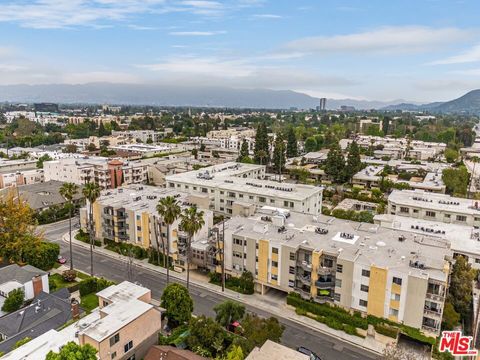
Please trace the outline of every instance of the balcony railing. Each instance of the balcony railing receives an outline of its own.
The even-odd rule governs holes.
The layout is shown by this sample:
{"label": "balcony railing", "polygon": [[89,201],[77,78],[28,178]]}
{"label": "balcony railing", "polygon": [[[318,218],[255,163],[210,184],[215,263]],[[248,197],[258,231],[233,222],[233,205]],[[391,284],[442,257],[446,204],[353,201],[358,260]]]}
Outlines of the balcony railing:
{"label": "balcony railing", "polygon": [[439,302],[443,302],[444,300],[444,296],[439,294],[434,294],[426,292],[426,298],[430,300],[438,301]]}
{"label": "balcony railing", "polygon": [[316,281],[315,284],[316,287],[320,289],[333,288],[335,286],[335,282],[331,281],[324,282],[320,281]]}
{"label": "balcony railing", "polygon": [[422,330],[423,330],[433,333],[438,333],[439,329],[438,325],[437,327],[433,327],[426,325],[422,325]]}
{"label": "balcony railing", "polygon": [[321,275],[325,275],[332,274],[334,271],[333,267],[323,267],[319,266],[317,270],[317,273]]}
{"label": "balcony railing", "polygon": [[308,276],[297,275],[297,279],[302,283],[306,285],[311,285],[311,278],[312,277]]}
{"label": "balcony railing", "polygon": [[438,309],[431,308],[425,307],[424,312],[424,314],[430,315],[436,317],[436,318],[441,316],[441,311]]}
{"label": "balcony railing", "polygon": [[312,269],[312,264],[306,261],[299,261],[297,262],[297,266],[298,266],[307,271],[311,271]]}

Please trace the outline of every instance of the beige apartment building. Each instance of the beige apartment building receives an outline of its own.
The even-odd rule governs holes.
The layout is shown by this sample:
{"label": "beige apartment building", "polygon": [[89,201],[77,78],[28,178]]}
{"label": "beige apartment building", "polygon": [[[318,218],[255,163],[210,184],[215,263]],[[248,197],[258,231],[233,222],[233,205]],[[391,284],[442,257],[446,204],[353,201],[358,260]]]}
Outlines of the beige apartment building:
{"label": "beige apartment building", "polygon": [[74,342],[80,345],[91,344],[97,351],[98,360],[127,360],[142,359],[146,354],[151,346],[158,343],[158,335],[162,328],[161,317],[162,309],[151,304],[151,290],[130,282],[125,281],[117,285],[113,285],[97,293],[99,306],[90,313],[71,324],[60,330],[50,330],[44,334],[30,341],[5,355],[2,359],[8,360],[45,359],[49,351],[58,352],[67,342]]}
{"label": "beige apartment building", "polygon": [[[209,231],[213,226],[213,213],[208,208],[208,199],[203,196],[194,196],[174,190],[144,185],[128,185],[120,188],[104,191],[94,204],[93,209],[93,215],[95,227],[95,238],[100,239],[106,239],[118,242],[125,242],[145,248],[157,248],[157,238],[161,252],[163,249],[162,244],[167,243],[167,229],[166,225],[158,214],[156,208],[160,199],[169,196],[175,197],[183,208],[195,205],[204,211],[204,217],[205,225],[194,236],[191,242],[198,243],[207,242]],[[170,227],[170,253],[175,265],[183,268],[185,262],[187,239],[187,234],[179,228],[180,217]],[[89,206],[80,210],[80,221],[82,228],[87,229],[87,213]]]}
{"label": "beige apartment building", "polygon": [[94,182],[98,184],[101,189],[113,189],[125,184],[143,184],[148,182],[148,172],[147,165],[139,161],[129,161],[117,159],[110,159],[102,157],[91,157],[86,156],[79,158],[66,158],[44,162],[44,173],[45,181],[55,180],[65,182],[71,182],[79,185],[83,185],[89,182]]}
{"label": "beige apartment building", "polygon": [[253,206],[267,206],[287,208],[293,211],[314,215],[321,214],[322,194],[322,188],[317,186],[286,183],[264,180],[266,167],[262,165],[245,164],[231,162],[166,177],[167,188],[193,194],[206,195],[209,200],[209,208],[217,213],[229,216],[236,215],[233,209],[242,207],[249,208]]}
{"label": "beige apartment building", "polygon": [[[324,216],[313,216],[291,212],[281,209],[261,209],[251,218],[235,217],[225,223],[225,269],[227,274],[238,277],[244,270],[254,273],[257,291],[263,293],[272,288],[286,292],[295,291],[305,298],[320,302],[330,302],[344,307],[405,324],[435,335],[439,333],[448,283],[451,251],[448,240],[431,237],[427,234],[421,236],[405,231],[399,231],[372,224],[351,222]],[[220,271],[219,261],[213,261],[212,268]]]}
{"label": "beige apartment building", "polygon": [[454,197],[449,195],[432,193],[419,190],[395,190],[388,196],[388,214],[441,222],[451,224],[456,224],[472,226],[480,226],[480,201],[476,200]]}

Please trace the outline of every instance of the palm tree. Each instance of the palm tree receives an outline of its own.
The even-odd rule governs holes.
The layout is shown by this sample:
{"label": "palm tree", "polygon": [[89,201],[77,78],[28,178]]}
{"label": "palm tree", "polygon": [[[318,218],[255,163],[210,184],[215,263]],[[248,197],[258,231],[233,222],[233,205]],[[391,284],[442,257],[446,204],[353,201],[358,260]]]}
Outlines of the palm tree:
{"label": "palm tree", "polygon": [[93,267],[93,246],[94,242],[93,213],[93,205],[100,195],[100,188],[98,184],[91,182],[85,185],[82,192],[85,197],[89,202],[89,227],[91,260],[91,276],[95,275],[94,274]]}
{"label": "palm tree", "polygon": [[[165,246],[163,247],[164,255],[164,262],[167,257],[167,267],[166,265],[167,273],[167,286],[169,282],[169,278],[170,258],[169,256],[170,252],[170,227],[181,214],[181,209],[179,204],[177,200],[172,196],[168,196],[161,199],[157,206],[157,211],[162,218],[166,224],[167,228],[167,242],[166,257],[165,254]],[[157,251],[158,249],[158,241],[157,243]]]}
{"label": "palm tree", "polygon": [[203,211],[198,211],[196,207],[191,207],[183,210],[185,211],[180,215],[181,219],[180,226],[188,235],[187,252],[187,289],[189,289],[190,272],[191,250],[191,242],[194,235],[203,227],[205,223]]}
{"label": "palm tree", "polygon": [[72,217],[73,199],[78,192],[78,187],[76,184],[67,182],[62,185],[59,191],[60,195],[66,200],[69,210],[69,239],[70,261],[70,270],[74,269],[73,263],[73,259],[72,236],[72,223],[71,219]]}

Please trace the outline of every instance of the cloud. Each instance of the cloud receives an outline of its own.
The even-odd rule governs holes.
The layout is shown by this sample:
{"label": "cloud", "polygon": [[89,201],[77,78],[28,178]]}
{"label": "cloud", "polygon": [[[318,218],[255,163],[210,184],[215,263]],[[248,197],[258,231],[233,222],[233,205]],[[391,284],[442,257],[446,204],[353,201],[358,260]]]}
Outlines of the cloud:
{"label": "cloud", "polygon": [[452,71],[451,73],[454,74],[458,75],[475,76],[480,76],[480,68],[476,68],[474,69],[469,69]]}
{"label": "cloud", "polygon": [[25,66],[14,64],[4,64],[0,63],[0,72],[10,72],[23,71],[29,69]]}
{"label": "cloud", "polygon": [[82,84],[94,82],[124,83],[139,83],[139,78],[131,74],[119,72],[97,71],[93,71],[91,72],[80,72],[66,73],[61,75],[60,82],[64,83],[75,84]]}
{"label": "cloud", "polygon": [[454,64],[467,63],[476,62],[480,61],[480,44],[479,44],[466,51],[461,54],[454,56],[449,57],[441,60],[439,60],[429,63],[431,65],[445,65]]}
{"label": "cloud", "polygon": [[309,37],[296,40],[285,45],[284,51],[296,51],[308,53],[320,53],[324,54],[335,53],[408,53],[422,51],[426,51],[439,46],[453,43],[468,38],[473,32],[456,28],[433,28],[421,26],[400,26],[396,27],[385,27],[374,30],[344,35],[324,36]]}
{"label": "cloud", "polygon": [[157,27],[145,26],[137,25],[133,24],[129,24],[128,27],[133,30],[144,31],[150,31],[159,29]]}
{"label": "cloud", "polygon": [[283,16],[275,14],[255,14],[251,17],[255,18],[266,19],[279,19],[283,18]]}
{"label": "cloud", "polygon": [[226,33],[226,31],[175,31],[173,32],[169,32],[170,35],[177,36],[212,36]]}

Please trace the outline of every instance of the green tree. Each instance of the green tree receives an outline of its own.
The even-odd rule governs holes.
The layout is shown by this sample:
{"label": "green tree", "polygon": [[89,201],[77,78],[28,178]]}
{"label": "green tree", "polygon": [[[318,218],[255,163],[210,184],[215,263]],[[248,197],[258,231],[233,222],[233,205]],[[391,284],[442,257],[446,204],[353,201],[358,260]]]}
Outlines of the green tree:
{"label": "green tree", "polygon": [[298,156],[298,145],[296,135],[293,126],[289,126],[287,133],[287,142],[286,155],[289,159],[290,158]]}
{"label": "green tree", "polygon": [[74,270],[73,261],[73,255],[72,234],[72,220],[71,222],[72,215],[72,211],[74,207],[73,200],[76,195],[77,195],[78,191],[78,187],[76,184],[67,182],[62,185],[59,191],[60,195],[67,201],[69,212],[69,240],[70,262],[70,270]]}
{"label": "green tree", "polygon": [[345,179],[346,181],[350,181],[355,174],[362,169],[362,165],[360,157],[360,151],[358,145],[355,140],[350,144],[349,149],[345,171]]}
{"label": "green tree", "polygon": [[326,160],[325,167],[325,173],[331,177],[335,183],[344,183],[345,160],[339,145],[336,143],[331,146]]}
{"label": "green tree", "polygon": [[91,272],[90,275],[94,277],[93,258],[94,235],[95,237],[94,228],[93,205],[100,195],[100,187],[95,182],[90,182],[85,185],[82,191],[84,197],[88,200],[89,204],[89,224],[90,246],[90,259],[91,264],[90,268]]}
{"label": "green tree", "polygon": [[453,163],[457,160],[459,155],[457,151],[453,149],[449,148],[447,148],[444,153],[445,158],[448,163]]}
{"label": "green tree", "polygon": [[29,337],[26,337],[18,341],[14,344],[13,349],[16,349],[31,341],[33,339]]}
{"label": "green tree", "polygon": [[307,138],[304,145],[305,152],[313,152],[317,150],[317,142],[314,136]]}
{"label": "green tree", "polygon": [[44,360],[97,360],[97,355],[96,357],[97,350],[92,346],[90,344],[80,345],[72,341],[61,347],[59,354],[52,351],[49,352]]}
{"label": "green tree", "polygon": [[226,333],[219,324],[212,319],[203,315],[196,318],[191,319],[189,328],[190,332],[186,340],[188,347],[194,351],[210,358],[214,358],[221,355],[224,352],[225,348]]}
{"label": "green tree", "polygon": [[111,132],[106,129],[103,123],[104,122],[100,122],[100,124],[98,128],[98,136],[101,137],[105,136],[110,135]]}
{"label": "green tree", "polygon": [[73,144],[67,144],[63,150],[64,153],[76,153],[77,151],[77,145]]}
{"label": "green tree", "polygon": [[245,306],[239,303],[229,300],[217,305],[213,309],[216,314],[215,320],[221,325],[225,327],[229,326],[229,325],[235,321],[241,321],[245,314]]}
{"label": "green tree", "polygon": [[264,165],[268,164],[269,160],[268,156],[269,152],[269,142],[268,131],[265,123],[261,122],[257,128],[255,139],[254,158],[255,163]]}
{"label": "green tree", "polygon": [[382,131],[384,135],[388,135],[391,118],[386,116],[382,119]]}
{"label": "green tree", "polygon": [[443,312],[442,325],[442,330],[452,330],[459,324],[460,320],[460,314],[456,312],[454,307],[452,303],[451,302],[447,300],[445,304]]}
{"label": "green tree", "polygon": [[189,289],[190,279],[191,248],[191,244],[193,236],[205,225],[204,215],[204,211],[200,211],[195,207],[186,208],[180,216],[181,220],[180,225],[181,229],[186,232],[188,236],[187,243],[186,253],[187,273],[187,290]]}
{"label": "green tree", "polygon": [[237,157],[237,162],[243,162],[242,160],[246,158],[249,158],[249,148],[248,143],[246,139],[244,139],[241,145],[241,147],[238,158]]}
{"label": "green tree", "polygon": [[[158,214],[162,217],[166,225],[167,229],[167,244],[166,248],[167,256],[167,267],[166,265],[167,273],[167,285],[169,284],[170,252],[170,228],[173,223],[177,220],[181,213],[181,208],[178,201],[172,196],[168,196],[161,199],[157,206],[157,210]],[[158,247],[158,241],[157,244]]]}
{"label": "green tree", "polygon": [[467,193],[468,184],[469,180],[469,175],[467,169],[463,166],[457,168],[452,168],[444,169],[442,173],[442,179],[446,187],[447,192],[454,195],[465,196]]}
{"label": "green tree", "polygon": [[248,354],[255,346],[260,347],[268,340],[270,340],[279,343],[284,330],[284,325],[280,324],[277,318],[273,317],[266,318],[261,318],[255,315],[247,314],[242,323],[244,331],[243,336],[247,339],[246,348],[242,349],[246,351]]}
{"label": "green tree", "polygon": [[36,166],[37,168],[42,169],[43,167],[43,163],[46,161],[50,161],[53,159],[47,154],[46,154],[42,156],[37,160]]}
{"label": "green tree", "polygon": [[282,173],[285,167],[286,160],[285,151],[285,144],[282,136],[279,132],[276,137],[275,142],[272,160],[273,164],[274,171],[279,174]]}
{"label": "green tree", "polygon": [[450,283],[448,299],[452,304],[456,312],[460,314],[460,315],[466,326],[467,321],[471,318],[472,302],[472,283],[475,278],[476,273],[475,271],[463,256],[457,256],[452,269]]}
{"label": "green tree", "polygon": [[177,283],[173,283],[166,286],[161,297],[161,307],[165,308],[169,324],[173,327],[186,323],[190,320],[193,310],[193,301],[189,294],[188,289]]}
{"label": "green tree", "polygon": [[16,311],[22,307],[25,299],[24,292],[22,289],[16,289],[12,291],[11,291],[6,298],[2,307],[1,310],[8,313]]}

